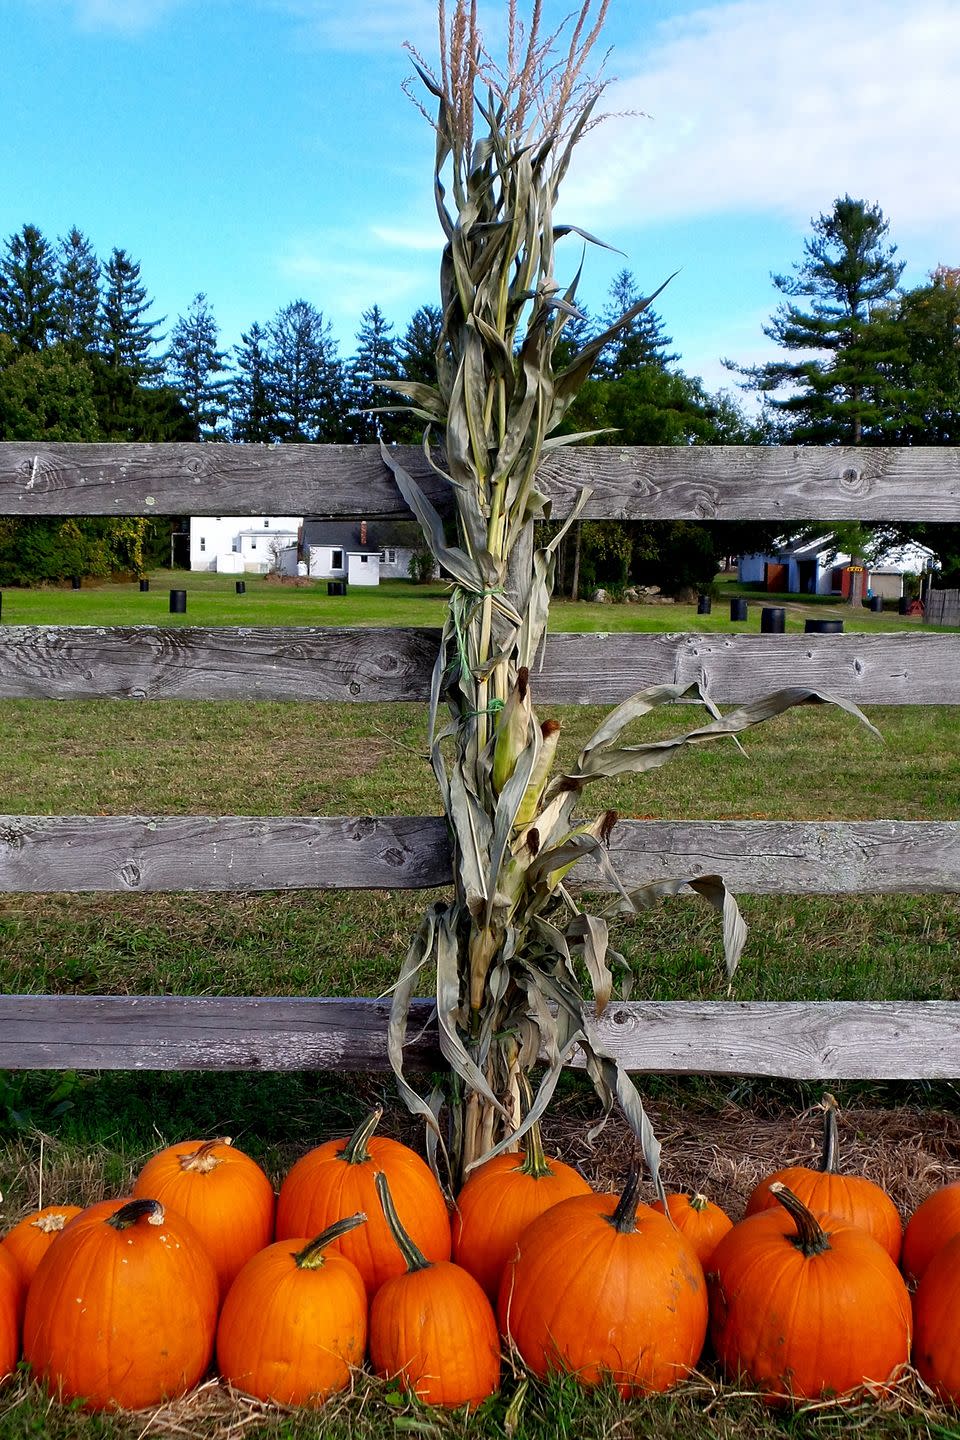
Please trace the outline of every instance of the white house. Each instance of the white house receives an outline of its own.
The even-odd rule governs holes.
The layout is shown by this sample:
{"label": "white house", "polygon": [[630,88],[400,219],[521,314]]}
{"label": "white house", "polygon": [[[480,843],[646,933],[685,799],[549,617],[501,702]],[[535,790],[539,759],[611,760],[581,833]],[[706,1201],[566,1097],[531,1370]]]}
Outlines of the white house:
{"label": "white house", "polygon": [[322,520],[306,518],[302,524],[298,545],[284,551],[281,570],[287,574],[305,573],[314,579],[343,579],[350,585],[377,586],[382,578],[407,578],[418,531],[415,523],[356,520]]}
{"label": "white house", "polygon": [[190,517],[190,569],[236,574],[251,573],[263,574],[278,567],[278,558],[281,551],[296,544],[303,517],[293,516],[248,517],[224,516],[220,517]]}
{"label": "white house", "polygon": [[[813,540],[773,546],[769,552],[744,555],[738,559],[738,578],[741,583],[761,585],[770,592],[845,596],[849,594],[851,555],[836,551],[831,535],[824,535]],[[863,587],[887,598],[900,598],[904,592],[904,575],[921,574],[934,568],[933,551],[922,545],[910,543],[889,549],[867,564]]]}

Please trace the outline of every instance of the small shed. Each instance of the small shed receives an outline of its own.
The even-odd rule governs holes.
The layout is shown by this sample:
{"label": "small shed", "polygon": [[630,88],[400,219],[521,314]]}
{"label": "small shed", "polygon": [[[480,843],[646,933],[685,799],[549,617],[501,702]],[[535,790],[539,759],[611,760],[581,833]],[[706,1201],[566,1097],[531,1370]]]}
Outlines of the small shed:
{"label": "small shed", "polygon": [[284,556],[284,571],[295,574],[297,563],[306,564],[309,577],[319,579],[345,579],[350,585],[377,586],[381,578],[406,578],[409,574],[409,566],[419,529],[413,522],[369,522],[364,519],[352,521],[312,519],[307,517],[301,528],[297,551]]}

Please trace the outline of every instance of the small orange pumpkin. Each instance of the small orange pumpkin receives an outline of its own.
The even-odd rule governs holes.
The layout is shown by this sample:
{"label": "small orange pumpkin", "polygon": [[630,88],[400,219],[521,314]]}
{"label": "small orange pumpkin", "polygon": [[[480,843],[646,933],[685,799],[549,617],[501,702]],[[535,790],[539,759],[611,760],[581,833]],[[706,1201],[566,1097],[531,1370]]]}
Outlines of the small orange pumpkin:
{"label": "small orange pumpkin", "polygon": [[960,1232],[937,1250],[935,1262],[927,1265],[922,1274],[913,1297],[913,1308],[915,1325],[913,1363],[924,1381],[944,1400],[960,1406]]}
{"label": "small orange pumpkin", "polygon": [[734,1227],[716,1247],[710,1269],[711,1335],[716,1354],[728,1376],[742,1376],[768,1399],[808,1400],[845,1395],[868,1381],[885,1382],[909,1359],[911,1328],[910,1300],[904,1283],[888,1253],[864,1229],[829,1214],[814,1215],[782,1182],[771,1182],[774,1209],[755,1214]]}
{"label": "small orange pumpkin", "polygon": [[13,1255],[0,1247],[0,1379],[14,1371],[19,1359],[23,1313],[27,1287],[20,1267]]}
{"label": "small orange pumpkin", "polygon": [[475,1277],[495,1305],[503,1269],[515,1251],[519,1235],[532,1220],[557,1203],[574,1195],[590,1195],[591,1186],[573,1167],[545,1156],[538,1122],[528,1129],[524,1154],[502,1154],[484,1163],[469,1177],[458,1196],[452,1222],[453,1259]]}
{"label": "small orange pumpkin", "polygon": [[747,1217],[776,1206],[776,1200],[770,1191],[775,1182],[785,1185],[809,1208],[845,1219],[869,1233],[888,1252],[895,1264],[899,1261],[903,1235],[903,1227],[897,1207],[883,1189],[865,1177],[841,1175],[837,1172],[838,1146],[837,1115],[840,1107],[833,1095],[825,1094],[821,1107],[824,1113],[823,1145],[820,1170],[804,1166],[792,1166],[778,1171],[762,1180],[751,1194],[745,1212]]}
{"label": "small orange pumpkin", "polygon": [[921,1203],[908,1222],[905,1230],[901,1260],[903,1272],[909,1281],[920,1281],[933,1255],[955,1235],[960,1233],[960,1180],[938,1188]]}
{"label": "small orange pumpkin", "polygon": [[29,1284],[41,1259],[49,1247],[58,1237],[69,1220],[81,1213],[82,1207],[74,1205],[48,1205],[24,1217],[3,1238],[0,1247],[14,1256],[21,1268],[26,1283]]}
{"label": "small orange pumpkin", "polygon": [[244,1263],[274,1238],[275,1196],[271,1182],[256,1161],[235,1148],[227,1137],[206,1141],[190,1140],[164,1148],[146,1162],[133,1187],[133,1196],[157,1199],[166,1209],[186,1218],[204,1244],[217,1272],[221,1299]]}
{"label": "small orange pumpkin", "polygon": [[500,1351],[496,1320],[490,1303],[477,1281],[464,1269],[450,1261],[430,1262],[412,1241],[397,1216],[386,1175],[380,1171],[375,1182],[385,1221],[403,1262],[403,1272],[385,1281],[371,1301],[369,1342],[371,1364],[378,1375],[393,1378],[428,1404],[446,1407],[476,1406],[498,1390],[500,1378]]}
{"label": "small orange pumpkin", "polygon": [[366,1221],[365,1215],[358,1214],[337,1222],[316,1238],[293,1247],[289,1241],[275,1242],[251,1258],[241,1269],[227,1295],[219,1321],[216,1344],[218,1364],[223,1379],[244,1392],[282,1405],[319,1406],[331,1395],[348,1387],[352,1370],[363,1364],[367,1332],[367,1293],[359,1270],[342,1255],[324,1253],[332,1243]]}
{"label": "small orange pumpkin", "polygon": [[530,1369],[543,1379],[552,1371],[571,1371],[585,1385],[595,1386],[610,1378],[623,1396],[666,1390],[687,1376],[701,1355],[707,1326],[707,1297],[703,1271],[691,1245],[664,1216],[637,1202],[640,1169],[632,1167],[621,1197],[594,1194],[566,1199],[533,1221],[521,1235],[517,1254],[504,1269],[498,1302],[499,1325]]}
{"label": "small orange pumpkin", "polygon": [[218,1284],[213,1266],[190,1224],[151,1198],[98,1202],[73,1219],[40,1262],[28,1293],[24,1323],[24,1356],[57,1395],[67,1400],[81,1400],[86,1409],[142,1408],[183,1394],[198,1382],[209,1366],[213,1349],[218,1303]]}
{"label": "small orange pumpkin", "polygon": [[662,1214],[668,1214],[673,1223],[691,1244],[705,1270],[718,1243],[733,1226],[733,1222],[723,1209],[701,1193],[678,1192],[666,1196],[666,1206],[663,1200],[654,1201],[651,1208]]}
{"label": "small orange pumpkin", "polygon": [[335,1241],[335,1248],[353,1262],[362,1273],[369,1296],[389,1277],[403,1273],[404,1261],[384,1219],[376,1192],[375,1177],[380,1170],[387,1174],[401,1223],[429,1261],[449,1260],[451,1241],[449,1217],[445,1198],[431,1170],[413,1150],[399,1142],[373,1134],[384,1112],[378,1106],[347,1139],[331,1140],[310,1151],[294,1165],[281,1186],[277,1210],[276,1233],[278,1239],[316,1235],[340,1219],[357,1212],[366,1213],[368,1223]]}

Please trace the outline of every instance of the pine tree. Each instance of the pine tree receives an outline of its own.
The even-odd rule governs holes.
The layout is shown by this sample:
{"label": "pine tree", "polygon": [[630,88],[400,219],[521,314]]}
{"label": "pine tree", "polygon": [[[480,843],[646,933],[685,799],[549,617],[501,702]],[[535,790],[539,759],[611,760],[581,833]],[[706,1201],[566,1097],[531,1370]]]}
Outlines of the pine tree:
{"label": "pine tree", "polygon": [[442,316],[438,306],[426,305],[419,308],[412,316],[406,330],[396,346],[396,359],[401,377],[432,386],[437,384],[437,370],[436,353],[442,333]]}
{"label": "pine tree", "polygon": [[[803,353],[798,360],[778,360],[754,367],[730,367],[747,377],[748,386],[768,396],[773,410],[783,415],[790,440],[818,444],[885,443],[886,416],[902,407],[905,398],[898,380],[905,356],[903,330],[897,323],[891,302],[904,265],[894,259],[896,248],[885,242],[889,227],[879,207],[847,195],[836,200],[832,211],[813,221],[813,236],[804,242],[804,258],[789,276],[773,275],[773,284],[787,298],[763,332],[784,350]],[[808,302],[804,309],[795,300]]]}
{"label": "pine tree", "polygon": [[219,333],[212,309],[203,293],[197,293],[186,315],[178,318],[171,335],[170,348],[164,360],[168,381],[179,394],[196,430],[196,439],[215,439],[218,421],[226,414],[228,406],[227,393],[229,381],[226,377],[225,354],[217,348]]}
{"label": "pine tree", "polygon": [[[680,357],[675,353],[667,353],[673,339],[665,334],[662,321],[655,311],[648,307],[626,327],[603,351],[595,373],[604,378],[615,379],[644,365],[655,365],[663,369]],[[622,269],[614,278],[609,288],[607,304],[601,317],[601,331],[616,322],[619,317],[644,297],[629,269]]]}
{"label": "pine tree", "polygon": [[358,443],[373,442],[382,437],[390,439],[392,435],[391,416],[369,413],[372,407],[388,405],[397,399],[390,392],[379,387],[378,381],[398,379],[399,372],[396,341],[392,338],[393,325],[388,322],[377,304],[363,312],[361,327],[356,336],[356,352],[348,368],[348,401],[351,438]]}
{"label": "pine tree", "polygon": [[241,343],[233,348],[236,359],[236,372],[233,378],[231,393],[231,433],[234,441],[245,443],[265,443],[277,438],[271,398],[271,364],[269,351],[270,337],[256,321],[247,332],[241,334]]}
{"label": "pine tree", "polygon": [[164,338],[155,333],[164,320],[151,321],[144,318],[153,304],[140,280],[140,266],[122,249],[114,248],[104,270],[104,289],[102,297],[100,325],[100,350],[110,366],[127,370],[137,384],[159,376],[162,366],[153,356],[154,347]]}
{"label": "pine tree", "polygon": [[20,351],[39,351],[48,345],[54,322],[54,300],[56,288],[56,262],[52,248],[36,226],[25,224],[20,231],[8,237],[5,256],[0,261],[0,329],[10,336]]}
{"label": "pine tree", "polygon": [[97,345],[100,304],[100,265],[90,241],[74,226],[59,242],[57,284],[53,310],[53,334],[56,340],[72,345],[82,352],[92,352]]}
{"label": "pine tree", "polygon": [[298,300],[282,308],[270,326],[270,372],[269,389],[275,437],[286,442],[331,442],[346,438],[343,370],[330,324],[316,308],[305,300]]}

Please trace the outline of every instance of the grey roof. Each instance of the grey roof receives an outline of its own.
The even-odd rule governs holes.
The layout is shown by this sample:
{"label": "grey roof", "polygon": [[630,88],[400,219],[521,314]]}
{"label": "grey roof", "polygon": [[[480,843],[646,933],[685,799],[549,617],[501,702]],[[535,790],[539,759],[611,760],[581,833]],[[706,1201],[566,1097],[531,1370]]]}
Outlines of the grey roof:
{"label": "grey roof", "polygon": [[360,520],[324,520],[305,518],[303,523],[302,544],[304,548],[320,545],[340,548],[350,553],[378,553],[387,546],[394,547],[404,546],[411,548],[416,545],[420,531],[414,522],[396,521],[367,522],[367,542],[365,546],[360,543]]}

